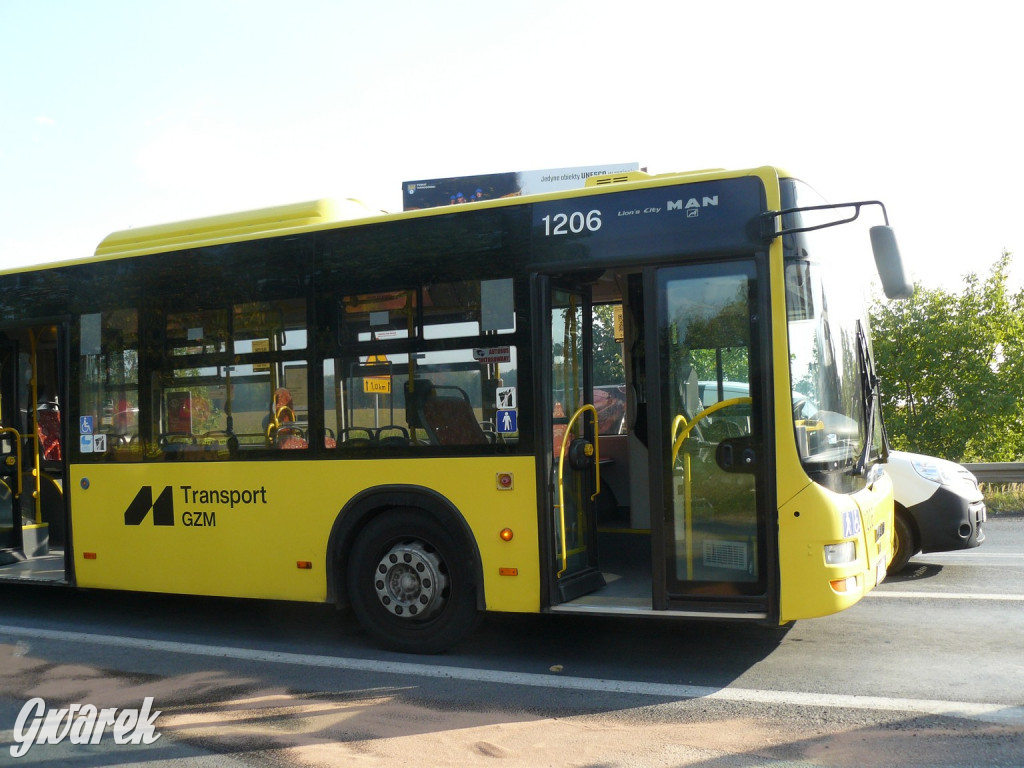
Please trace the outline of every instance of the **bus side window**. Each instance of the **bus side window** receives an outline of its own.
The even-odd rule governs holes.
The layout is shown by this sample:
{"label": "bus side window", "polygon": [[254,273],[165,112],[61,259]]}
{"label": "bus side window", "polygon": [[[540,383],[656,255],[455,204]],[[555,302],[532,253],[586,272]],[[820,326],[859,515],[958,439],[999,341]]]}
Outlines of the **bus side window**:
{"label": "bus side window", "polygon": [[424,443],[434,445],[483,445],[514,442],[518,437],[517,360],[516,346],[506,345],[483,348],[470,348],[422,353],[418,357],[415,377],[411,388],[404,388],[406,418]]}
{"label": "bus side window", "polygon": [[80,373],[79,411],[75,416],[83,436],[88,425],[92,430],[92,440],[78,440],[76,446],[82,460],[112,457],[117,460],[142,460],[143,451],[139,435],[138,405],[139,399],[138,365],[139,353],[138,319],[136,309],[123,309],[82,315],[79,320]]}
{"label": "bus side window", "polygon": [[306,301],[298,297],[238,303],[200,310],[176,310],[166,315],[163,355],[166,367],[154,373],[152,428],[155,445],[154,459],[223,460],[263,455],[267,449],[308,449],[308,374]]}
{"label": "bus side window", "polygon": [[[516,396],[516,348],[506,341],[515,330],[514,280],[509,278],[492,280],[463,280],[343,296],[338,303],[337,328],[338,357],[323,360],[323,434],[317,438],[322,449],[357,452],[373,449],[507,443],[518,439]],[[463,339],[461,344],[448,343],[449,339]]]}

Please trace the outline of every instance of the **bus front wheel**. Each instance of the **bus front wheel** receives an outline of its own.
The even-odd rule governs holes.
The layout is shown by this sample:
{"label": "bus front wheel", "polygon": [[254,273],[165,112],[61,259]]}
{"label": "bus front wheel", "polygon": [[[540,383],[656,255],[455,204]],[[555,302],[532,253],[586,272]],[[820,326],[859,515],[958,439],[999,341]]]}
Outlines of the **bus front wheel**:
{"label": "bus front wheel", "polygon": [[889,567],[890,573],[895,573],[904,569],[912,556],[916,554],[919,548],[912,527],[902,511],[895,512],[894,523],[894,555]]}
{"label": "bus front wheel", "polygon": [[412,653],[440,653],[462,639],[473,626],[477,614],[472,562],[455,538],[432,517],[413,509],[398,509],[380,513],[367,523],[356,539],[348,562],[347,581],[350,603],[361,625],[375,640],[392,649]]}

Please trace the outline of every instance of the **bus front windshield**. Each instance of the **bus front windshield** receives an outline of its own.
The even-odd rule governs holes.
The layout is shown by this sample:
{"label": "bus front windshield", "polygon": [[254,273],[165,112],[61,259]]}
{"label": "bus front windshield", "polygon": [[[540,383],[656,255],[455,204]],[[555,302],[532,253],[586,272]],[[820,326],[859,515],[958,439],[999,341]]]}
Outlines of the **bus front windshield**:
{"label": "bus front windshield", "polygon": [[[784,236],[786,294],[794,427],[799,453],[806,470],[814,480],[837,491],[851,492],[864,485],[865,466],[881,452],[881,427],[865,310],[865,292],[870,260],[867,233],[854,223],[842,225]],[[809,188],[794,182],[788,186],[791,200],[784,200],[784,207],[821,205],[823,201]],[[787,215],[786,227],[812,226],[818,223],[805,213]]]}

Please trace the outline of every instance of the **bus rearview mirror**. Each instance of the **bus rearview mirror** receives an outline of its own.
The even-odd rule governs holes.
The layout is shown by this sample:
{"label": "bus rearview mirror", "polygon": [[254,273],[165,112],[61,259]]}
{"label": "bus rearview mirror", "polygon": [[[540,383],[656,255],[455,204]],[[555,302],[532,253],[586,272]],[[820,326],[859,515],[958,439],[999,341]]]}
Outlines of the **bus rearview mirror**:
{"label": "bus rearview mirror", "polygon": [[914,287],[907,277],[893,228],[884,225],[870,227],[870,237],[878,274],[881,280],[884,293],[888,299],[904,299],[909,298],[913,295]]}

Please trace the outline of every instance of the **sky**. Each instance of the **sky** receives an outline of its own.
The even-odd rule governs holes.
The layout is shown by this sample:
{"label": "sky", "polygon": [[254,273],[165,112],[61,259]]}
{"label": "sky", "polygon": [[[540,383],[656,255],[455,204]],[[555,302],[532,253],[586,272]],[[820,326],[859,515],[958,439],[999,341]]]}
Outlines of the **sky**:
{"label": "sky", "polygon": [[913,280],[957,292],[969,271],[984,276],[1005,248],[1015,254],[1011,284],[1024,286],[1024,151],[1020,148],[1021,34],[1024,6],[1015,2],[749,2],[518,0],[468,2],[315,0],[0,0],[0,269],[89,256],[107,233],[131,227],[326,197],[359,199],[372,209],[401,210],[403,180],[634,162],[654,173],[778,165],[810,183],[830,202],[880,198],[885,204]]}

